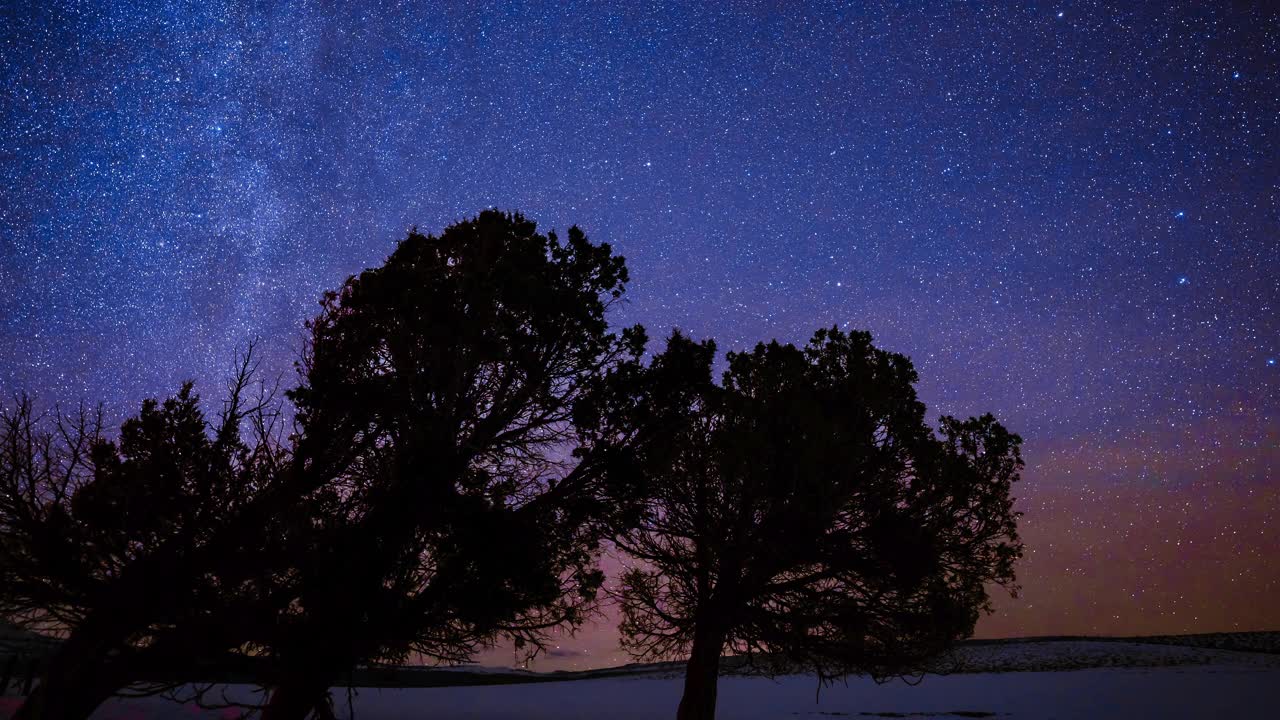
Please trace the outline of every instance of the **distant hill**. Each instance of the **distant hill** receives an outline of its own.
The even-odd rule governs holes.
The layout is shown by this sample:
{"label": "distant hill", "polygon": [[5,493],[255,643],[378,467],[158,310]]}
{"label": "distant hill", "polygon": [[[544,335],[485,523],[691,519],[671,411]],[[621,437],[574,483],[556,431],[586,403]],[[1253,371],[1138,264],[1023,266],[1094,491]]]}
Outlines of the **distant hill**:
{"label": "distant hill", "polygon": [[[1234,665],[1280,667],[1280,631],[1127,637],[1061,636],[963,641],[929,667],[929,674],[956,674],[1068,670],[1109,667],[1142,667]],[[633,663],[621,666],[579,671],[533,672],[513,669],[466,666],[445,669],[422,667],[381,668],[358,672],[355,681],[382,687],[430,687],[444,685],[499,684],[597,679],[624,676],[677,677],[684,673],[683,661]],[[727,656],[722,660],[722,674],[750,674],[740,657]]]}
{"label": "distant hill", "polygon": [[1001,639],[984,639],[963,641],[960,646],[977,646],[998,644],[1038,642],[1081,641],[1116,642],[1154,644],[1225,650],[1280,654],[1280,631],[1254,631],[1248,632],[1205,633],[1180,635],[1126,636],[1047,636]]}
{"label": "distant hill", "polygon": [[[955,649],[931,665],[930,674],[955,674],[1066,670],[1105,667],[1138,667],[1232,665],[1280,667],[1280,631],[1125,637],[1071,636],[970,640],[959,643]],[[410,688],[556,682],[628,676],[677,677],[684,673],[684,663],[680,661],[626,664],[628,665],[579,671],[534,672],[526,670],[468,665],[453,667],[405,666],[375,666],[357,669],[348,680],[356,687]],[[0,657],[18,655],[39,657],[51,651],[59,641],[0,621]],[[254,660],[241,657],[203,664],[203,669],[188,672],[212,682],[247,682],[254,674],[249,666]],[[729,656],[722,661],[723,674],[750,674],[741,658]]]}

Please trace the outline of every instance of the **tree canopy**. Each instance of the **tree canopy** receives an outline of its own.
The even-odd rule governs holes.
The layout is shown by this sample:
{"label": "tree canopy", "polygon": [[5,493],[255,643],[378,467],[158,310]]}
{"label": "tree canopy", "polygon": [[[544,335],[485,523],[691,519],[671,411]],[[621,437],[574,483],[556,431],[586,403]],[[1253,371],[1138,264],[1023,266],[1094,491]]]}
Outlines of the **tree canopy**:
{"label": "tree canopy", "polygon": [[631,402],[615,402],[616,411],[638,415],[660,414],[672,432],[668,440],[636,454],[650,502],[641,520],[618,533],[617,545],[638,562],[623,576],[621,593],[623,643],[638,657],[690,656],[679,716],[683,719],[714,717],[716,676],[722,651],[743,654],[752,668],[765,673],[806,668],[825,680],[857,672],[883,677],[912,672],[955,640],[970,635],[980,612],[989,608],[987,584],[1014,586],[1014,562],[1022,553],[1009,489],[1021,470],[1020,440],[988,415],[963,421],[944,416],[937,433],[929,428],[913,386],[918,377],[907,357],[874,348],[869,333],[818,331],[804,349],[774,342],[729,355],[721,384],[711,381],[716,346],[675,333],[647,370],[629,381]]}
{"label": "tree canopy", "polygon": [[645,342],[641,329],[611,333],[605,313],[623,294],[628,275],[623,260],[573,227],[564,240],[518,215],[490,211],[431,236],[412,231],[383,264],[353,277],[322,299],[292,399],[297,423],[286,443],[266,406],[242,403],[251,363],[247,358],[222,418],[209,424],[190,386],[166,402],[151,401],[111,439],[91,412],[42,424],[25,400],[5,418],[3,481],[11,491],[0,510],[0,571],[11,581],[2,594],[4,614],[29,626],[56,626],[65,636],[34,695],[21,710],[25,717],[86,717],[101,700],[160,665],[188,666],[209,654],[251,652],[260,683],[271,688],[266,717],[300,718],[323,704],[329,688],[360,663],[402,660],[413,653],[435,661],[466,661],[477,648],[503,635],[533,654],[553,629],[576,627],[593,609],[602,577],[594,562],[600,537],[627,507],[617,483],[626,444],[605,442],[579,409],[617,364],[634,363]]}
{"label": "tree canopy", "polygon": [[270,644],[289,670],[278,681],[266,718],[298,716],[358,661],[401,659],[413,651],[432,659],[465,660],[478,645],[502,634],[535,650],[550,628],[577,625],[592,606],[603,577],[593,562],[604,522],[627,504],[604,502],[626,491],[603,492],[620,448],[593,441],[593,428],[575,421],[575,409],[614,366],[639,355],[643,333],[610,333],[605,312],[623,293],[628,274],[622,259],[571,227],[564,242],[517,215],[488,211],[433,236],[411,233],[382,265],[353,277],[339,291],[327,294],[311,331],[301,386],[289,394],[298,408],[299,438],[296,450],[299,471],[332,476],[330,504],[303,566],[297,616],[288,618]]}
{"label": "tree canopy", "polygon": [[143,679],[160,688],[190,681],[200,663],[234,661],[268,691],[264,720],[297,720],[327,708],[328,692],[359,665],[406,661],[460,662],[502,637],[535,655],[554,631],[577,628],[596,608],[603,577],[596,560],[606,538],[633,560],[618,590],[624,646],[639,658],[689,656],[680,719],[712,719],[721,653],[736,652],[758,673],[809,669],[825,681],[856,672],[882,678],[911,672],[973,629],[993,585],[1015,589],[1013,565],[1022,552],[1010,488],[1021,470],[1020,440],[989,415],[928,426],[909,359],[874,347],[869,333],[819,330],[805,348],[773,342],[727,355],[721,381],[713,380],[717,346],[675,333],[647,363],[643,328],[611,329],[608,316],[630,280],[624,260],[574,227],[562,239],[519,215],[487,210],[434,236],[411,231],[380,266],[362,271],[322,298],[286,409],[256,379],[253,349],[243,357],[212,420],[189,383],[167,400],[149,400],[112,435],[92,410],[40,416],[25,397],[0,414],[0,616],[28,628],[58,630],[64,637],[17,718],[67,720],[85,718],[108,696]]}
{"label": "tree canopy", "polygon": [[108,437],[99,411],[39,414],[25,397],[0,413],[0,610],[7,619],[66,638],[57,647],[38,686],[16,718],[85,718],[103,699],[149,670],[185,663],[241,645],[253,631],[243,610],[254,607],[256,618],[280,578],[270,552],[287,534],[288,514],[264,511],[263,500],[278,493],[277,480],[287,457],[280,442],[280,422],[271,393],[253,386],[255,359],[251,347],[231,381],[220,416],[210,422],[190,383],[169,399],[144,401],[139,413],[125,421],[114,438]]}

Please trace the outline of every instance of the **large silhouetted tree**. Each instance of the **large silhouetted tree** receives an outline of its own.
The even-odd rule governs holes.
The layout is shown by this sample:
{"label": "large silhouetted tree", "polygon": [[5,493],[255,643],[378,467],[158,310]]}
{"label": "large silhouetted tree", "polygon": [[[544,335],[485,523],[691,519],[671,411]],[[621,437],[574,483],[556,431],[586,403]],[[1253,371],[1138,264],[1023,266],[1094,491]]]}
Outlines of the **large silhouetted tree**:
{"label": "large silhouetted tree", "polygon": [[333,491],[312,552],[300,567],[301,587],[295,613],[285,616],[268,646],[283,668],[264,712],[267,720],[302,717],[358,663],[401,659],[412,652],[444,660],[466,659],[480,644],[504,634],[535,647],[549,628],[580,623],[602,580],[593,558],[602,529],[626,503],[604,502],[603,480],[623,476],[619,433],[597,443],[597,427],[575,420],[575,409],[619,362],[634,362],[644,343],[640,330],[611,335],[605,312],[621,295],[628,276],[622,259],[572,227],[563,241],[518,215],[488,211],[446,229],[439,237],[411,233],[381,267],[365,271],[325,297],[321,314],[313,321],[302,386],[292,393],[301,427],[295,456],[308,473],[334,447],[353,448],[352,458],[333,474]]}
{"label": "large silhouetted tree", "polygon": [[660,420],[671,432],[665,442],[639,445],[634,457],[651,499],[643,519],[618,535],[618,546],[637,560],[621,584],[624,644],[638,657],[689,656],[679,719],[706,720],[714,717],[719,659],[725,650],[744,655],[749,667],[766,674],[806,667],[825,681],[857,672],[883,678],[920,670],[923,662],[972,632],[980,612],[989,608],[988,583],[1014,587],[1014,561],[1022,554],[1009,490],[1021,470],[1020,440],[988,415],[965,421],[944,417],[937,433],[929,429],[914,390],[917,375],[907,357],[875,349],[867,333],[820,330],[804,350],[775,342],[730,355],[721,384],[712,382],[714,343],[695,343],[680,334],[611,403],[612,412],[632,415],[637,423]]}
{"label": "large silhouetted tree", "polygon": [[297,428],[290,446],[280,444],[263,406],[244,403],[252,362],[247,358],[218,423],[207,423],[189,388],[165,403],[150,402],[110,440],[89,413],[41,422],[24,401],[5,417],[2,479],[7,493],[0,511],[0,569],[7,581],[0,610],[28,626],[54,627],[67,635],[21,717],[84,718],[106,697],[160,667],[179,672],[201,658],[228,651],[251,651],[270,694],[268,717],[299,717],[322,705],[328,688],[361,662],[399,659],[414,651],[438,660],[460,660],[501,634],[535,650],[553,628],[574,627],[592,607],[601,578],[593,556],[602,529],[629,507],[601,482],[625,478],[626,431],[574,418],[614,366],[634,366],[644,342],[642,330],[610,335],[604,313],[621,296],[627,276],[622,259],[573,228],[564,242],[516,215],[487,212],[434,238],[412,232],[382,267],[361,274],[324,299],[304,362],[302,386],[290,394],[297,406]]}

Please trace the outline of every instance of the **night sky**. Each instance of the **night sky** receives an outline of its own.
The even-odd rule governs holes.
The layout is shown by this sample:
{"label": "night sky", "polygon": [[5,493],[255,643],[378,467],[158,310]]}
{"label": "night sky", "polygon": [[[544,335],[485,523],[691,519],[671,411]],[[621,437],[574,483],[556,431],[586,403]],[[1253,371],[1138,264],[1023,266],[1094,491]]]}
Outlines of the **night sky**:
{"label": "night sky", "polygon": [[[675,326],[735,349],[772,337],[801,343],[820,325],[870,329],[881,346],[913,357],[931,415],[993,413],[1025,438],[1026,471],[1017,491],[1028,553],[1018,572],[1024,592],[979,624],[980,636],[1280,629],[1280,202],[1280,16],[1265,3],[969,4],[701,3],[400,4],[378,12],[337,3],[69,3],[5,2],[0,24],[0,392],[28,390],[47,402],[103,401],[118,420],[145,396],[168,394],[186,377],[214,398],[238,344],[263,336],[274,371],[289,372],[320,293],[386,256],[411,225],[435,232],[488,206],[522,211],[548,230],[576,224],[627,256],[634,280],[617,323],[643,322],[658,339]],[[544,667],[598,665],[620,661],[608,623],[587,631]]]}

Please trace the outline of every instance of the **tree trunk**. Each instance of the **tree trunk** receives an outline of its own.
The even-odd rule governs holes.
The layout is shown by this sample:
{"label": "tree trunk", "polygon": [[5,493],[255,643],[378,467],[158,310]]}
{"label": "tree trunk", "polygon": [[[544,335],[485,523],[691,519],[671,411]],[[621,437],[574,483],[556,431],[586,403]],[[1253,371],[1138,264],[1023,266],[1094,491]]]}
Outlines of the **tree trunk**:
{"label": "tree trunk", "polygon": [[725,637],[718,631],[697,629],[687,665],[683,692],[677,713],[677,720],[714,720],[717,697],[717,687],[721,653]]}
{"label": "tree trunk", "polygon": [[109,661],[109,652],[123,640],[120,629],[112,623],[89,619],[55,650],[39,680],[39,684],[29,695],[11,720],[84,720],[122,685],[125,675],[119,663]]}
{"label": "tree trunk", "polygon": [[[57,671],[49,669],[15,714],[11,720],[84,720],[90,717],[99,706],[110,698],[127,683],[127,674],[121,667],[105,667],[101,664],[95,664],[92,672],[79,674],[65,666]],[[83,663],[75,663],[76,667],[84,667]]]}
{"label": "tree trunk", "polygon": [[262,712],[261,720],[303,720],[315,710],[322,708],[319,716],[324,717],[329,703],[329,691],[335,681],[335,677],[322,669],[285,676],[272,690],[271,695]]}

